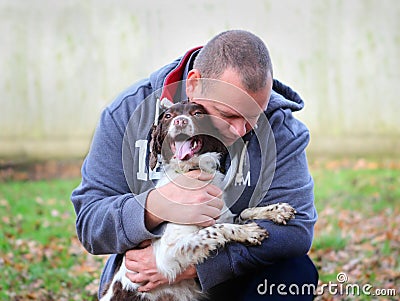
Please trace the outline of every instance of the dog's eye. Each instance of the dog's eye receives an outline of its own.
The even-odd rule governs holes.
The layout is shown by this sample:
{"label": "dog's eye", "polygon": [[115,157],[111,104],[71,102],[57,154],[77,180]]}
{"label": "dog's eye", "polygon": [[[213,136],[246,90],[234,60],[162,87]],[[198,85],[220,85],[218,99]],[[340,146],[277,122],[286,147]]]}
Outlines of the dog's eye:
{"label": "dog's eye", "polygon": [[169,119],[173,116],[169,113],[166,113],[164,116],[165,119]]}
{"label": "dog's eye", "polygon": [[193,116],[198,117],[202,117],[205,115],[202,113],[203,112],[197,111],[193,113]]}

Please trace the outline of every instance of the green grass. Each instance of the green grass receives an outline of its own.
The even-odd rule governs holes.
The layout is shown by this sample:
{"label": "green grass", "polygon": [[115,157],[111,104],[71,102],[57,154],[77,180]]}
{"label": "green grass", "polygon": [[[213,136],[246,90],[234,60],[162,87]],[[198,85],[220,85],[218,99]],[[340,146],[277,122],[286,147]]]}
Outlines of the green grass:
{"label": "green grass", "polygon": [[3,201],[1,209],[2,216],[10,217],[5,219],[3,217],[3,222],[7,222],[11,227],[7,227],[7,232],[2,234],[8,236],[17,236],[21,239],[32,239],[42,244],[48,244],[50,239],[59,238],[64,238],[66,231],[70,233],[74,228],[72,221],[74,220],[72,206],[69,200],[69,196],[71,192],[71,188],[77,185],[77,180],[69,181],[55,181],[46,182],[20,182],[0,183],[0,197]]}
{"label": "green grass", "polygon": [[334,170],[318,169],[313,171],[313,175],[315,180],[315,194],[316,204],[318,211],[322,210],[326,204],[339,209],[359,210],[364,213],[379,212],[386,208],[393,208],[400,203],[400,170],[383,169],[363,170],[344,169]]}
{"label": "green grass", "polygon": [[332,233],[331,232],[327,233],[322,233],[316,237],[313,246],[316,249],[326,249],[338,251],[344,249],[345,249],[346,245],[348,244],[349,240],[347,237],[342,237],[341,233],[340,231],[336,231]]}
{"label": "green grass", "polygon": [[[349,283],[370,284],[377,288],[400,288],[400,266],[398,259],[400,252],[400,245],[398,225],[400,210],[400,170],[375,167],[371,169],[357,169],[350,167],[320,168],[311,168],[315,183],[315,204],[320,216],[316,226],[313,247],[310,253],[320,272],[320,279],[322,283],[335,282],[338,272],[345,272],[349,277]],[[370,300],[370,296],[349,297],[324,295],[316,298],[320,300]],[[397,300],[389,297],[378,300]]]}
{"label": "green grass", "polygon": [[315,182],[315,203],[318,212],[322,212],[330,207],[332,212],[323,216],[325,222],[328,221],[329,229],[322,229],[318,236],[314,239],[314,247],[318,249],[325,248],[329,248],[337,250],[344,249],[349,240],[344,232],[343,235],[339,223],[340,214],[334,214],[338,211],[347,210],[361,214],[365,217],[369,217],[387,210],[393,211],[396,207],[400,205],[400,170],[381,169],[367,170],[339,169],[337,170],[321,169],[312,170]]}
{"label": "green grass", "polygon": [[69,198],[72,190],[79,184],[79,179],[72,180],[59,180],[28,182],[8,182],[0,183],[0,225],[2,230],[0,234],[0,247],[2,275],[0,279],[0,300],[22,300],[29,299],[58,300],[62,297],[66,300],[73,300],[73,296],[79,293],[79,300],[92,300],[91,296],[82,289],[91,282],[98,273],[74,273],[74,267],[85,264],[86,256],[77,256],[75,232],[75,214]]}
{"label": "green grass", "polygon": [[[0,183],[0,267],[0,300],[94,300],[96,289],[95,281],[99,277],[104,258],[87,254],[78,244],[75,232],[75,214],[69,198],[71,192],[79,183],[79,179],[72,180],[26,181],[13,181]],[[375,287],[387,287],[390,280],[399,288],[400,270],[398,259],[400,250],[398,234],[400,195],[400,170],[387,168],[365,169],[358,170],[340,167],[330,168],[312,166],[311,170],[315,181],[315,200],[320,219],[316,226],[314,243],[310,255],[319,269],[322,282],[335,281],[337,273],[343,270],[349,274],[350,282],[366,283],[372,280]],[[344,300],[342,299],[326,299],[320,296],[318,300]],[[348,264],[356,260],[354,267]]]}

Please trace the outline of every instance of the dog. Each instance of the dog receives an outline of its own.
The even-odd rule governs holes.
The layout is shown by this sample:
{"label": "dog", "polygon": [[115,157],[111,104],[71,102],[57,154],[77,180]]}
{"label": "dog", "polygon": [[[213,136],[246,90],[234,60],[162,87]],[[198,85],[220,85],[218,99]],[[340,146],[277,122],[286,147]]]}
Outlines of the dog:
{"label": "dog", "polygon": [[[198,285],[194,279],[184,280],[177,283],[173,283],[177,275],[190,266],[201,263],[214,251],[230,242],[237,242],[252,245],[260,245],[263,240],[269,236],[267,230],[250,221],[256,219],[268,219],[280,224],[284,224],[295,216],[295,209],[284,202],[263,207],[248,208],[241,213],[238,219],[242,224],[224,223],[219,222],[225,220],[233,221],[233,214],[224,206],[221,216],[215,225],[208,227],[167,223],[165,230],[161,238],[152,240],[152,244],[158,270],[169,280],[170,284],[160,286],[149,292],[137,292],[139,284],[131,282],[125,275],[129,270],[125,267],[125,256],[100,301],[118,300],[165,301],[191,301],[198,300],[203,296]],[[216,185],[221,185],[224,176],[220,171],[220,159],[227,153],[227,149],[218,137],[218,134],[212,124],[210,117],[204,107],[192,102],[184,101],[170,106],[159,118],[157,126],[153,126],[149,164],[152,169],[156,166],[160,157],[163,175],[156,185],[159,187],[173,180],[178,176],[191,170],[200,170],[214,175],[212,182]]]}

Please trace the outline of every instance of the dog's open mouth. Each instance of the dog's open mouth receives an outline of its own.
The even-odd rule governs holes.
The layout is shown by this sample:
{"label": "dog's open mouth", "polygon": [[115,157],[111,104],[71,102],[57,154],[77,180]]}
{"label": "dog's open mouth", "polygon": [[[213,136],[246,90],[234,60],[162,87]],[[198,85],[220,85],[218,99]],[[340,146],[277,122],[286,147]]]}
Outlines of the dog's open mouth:
{"label": "dog's open mouth", "polygon": [[188,160],[192,158],[195,154],[201,150],[202,146],[202,141],[199,136],[190,137],[185,135],[178,135],[171,144],[171,148],[174,154],[174,157],[180,160]]}

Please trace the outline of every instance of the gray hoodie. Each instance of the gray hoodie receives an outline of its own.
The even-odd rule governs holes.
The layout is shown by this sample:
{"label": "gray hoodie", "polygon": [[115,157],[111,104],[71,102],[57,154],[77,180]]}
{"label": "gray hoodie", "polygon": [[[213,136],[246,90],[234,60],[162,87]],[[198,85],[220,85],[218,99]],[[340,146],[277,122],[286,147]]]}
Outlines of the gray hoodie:
{"label": "gray hoodie", "polygon": [[[144,206],[148,193],[152,190],[159,175],[157,171],[153,171],[148,168],[149,140],[150,129],[157,115],[157,99],[167,99],[171,101],[179,101],[185,99],[184,85],[179,81],[185,79],[199,49],[193,49],[181,58],[155,72],[148,78],[134,84],[116,98],[103,112],[95,132],[89,152],[82,166],[82,182],[73,192],[71,198],[77,215],[76,226],[78,236],[84,247],[92,254],[122,254],[145,240],[159,237],[163,230],[163,225],[151,232],[146,229],[144,221],[145,212]],[[272,93],[267,109],[254,130],[247,134],[231,147],[225,166],[227,171],[225,191],[231,211],[235,214],[250,206],[287,202],[297,210],[296,218],[284,226],[277,225],[264,219],[256,222],[267,229],[269,236],[260,246],[247,246],[232,242],[196,267],[201,287],[203,292],[220,283],[271,263],[280,259],[305,255],[311,247],[313,236],[313,228],[318,216],[314,207],[313,180],[309,173],[305,150],[309,142],[309,132],[305,125],[293,117],[292,112],[303,109],[303,101],[298,94],[275,79]],[[103,272],[102,281],[111,280],[118,255],[112,255]]]}

